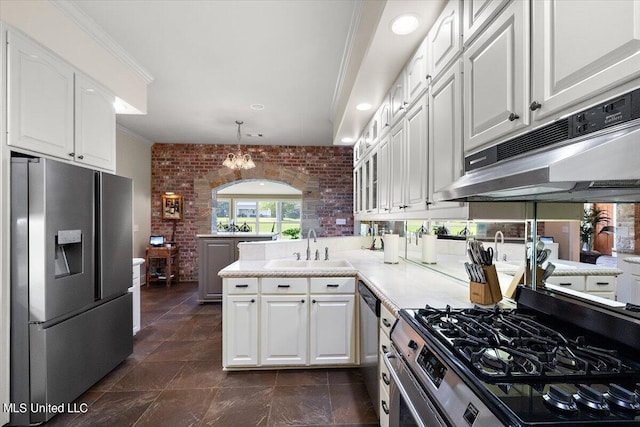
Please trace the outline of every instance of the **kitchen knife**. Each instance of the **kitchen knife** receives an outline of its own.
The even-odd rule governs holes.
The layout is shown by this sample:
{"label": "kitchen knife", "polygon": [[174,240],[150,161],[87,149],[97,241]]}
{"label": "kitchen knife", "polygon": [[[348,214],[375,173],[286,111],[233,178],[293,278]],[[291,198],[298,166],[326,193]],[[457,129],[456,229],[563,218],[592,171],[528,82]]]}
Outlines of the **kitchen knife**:
{"label": "kitchen knife", "polygon": [[555,265],[550,262],[549,262],[546,267],[540,279],[543,282],[553,273],[556,267],[555,266]]}

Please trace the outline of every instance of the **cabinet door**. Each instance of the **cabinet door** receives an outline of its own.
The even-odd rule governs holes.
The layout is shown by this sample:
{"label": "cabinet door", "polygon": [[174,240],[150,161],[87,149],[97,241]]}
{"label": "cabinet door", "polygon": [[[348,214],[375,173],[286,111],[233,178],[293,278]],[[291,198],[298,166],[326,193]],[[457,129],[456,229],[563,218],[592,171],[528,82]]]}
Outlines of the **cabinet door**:
{"label": "cabinet door", "polygon": [[462,27],[463,41],[466,46],[477,34],[499,11],[510,0],[467,0],[463,2]]}
{"label": "cabinet door", "polygon": [[363,203],[363,210],[368,213],[371,212],[371,178],[370,174],[371,170],[371,156],[368,154],[364,161],[362,171],[362,181]]}
{"label": "cabinet door", "polygon": [[310,364],[349,364],[355,362],[354,342],[355,334],[354,303],[355,295],[311,295],[310,332]]}
{"label": "cabinet door", "polygon": [[14,32],[8,32],[8,39],[8,130],[8,144],[14,146],[66,159],[71,159],[74,151],[74,78],[73,69],[56,56],[25,37]]}
{"label": "cabinet door", "polygon": [[210,239],[199,239],[198,244],[199,268],[199,275],[198,279],[199,287],[199,301],[221,301],[222,295],[222,278],[218,276],[218,272],[223,268],[234,262],[234,241],[230,239],[221,239],[214,238]]}
{"label": "cabinet door", "polygon": [[640,76],[640,2],[623,0],[581,2],[579,7],[572,1],[545,0],[532,2],[533,19],[532,38],[532,100],[542,105],[532,113],[534,122],[550,116],[557,116],[564,108],[606,91]]}
{"label": "cabinet door", "polygon": [[449,1],[432,27],[428,35],[429,45],[429,49],[431,53],[432,63],[431,69],[433,70],[434,80],[438,77],[440,73],[446,69],[449,63],[456,59],[461,50],[460,19],[460,0],[449,0]]}
{"label": "cabinet door", "polygon": [[427,77],[427,48],[426,50],[427,39],[425,39],[407,65],[406,73],[408,103],[412,104],[419,99],[426,89]]}
{"label": "cabinet door", "polygon": [[380,136],[384,135],[388,133],[391,127],[391,113],[389,99],[388,94],[384,99],[378,111],[379,116]]}
{"label": "cabinet door", "polygon": [[389,211],[389,185],[390,180],[389,173],[390,162],[389,143],[389,138],[387,135],[380,143],[378,150],[378,174],[377,172],[378,180],[378,204],[379,212],[383,213]]}
{"label": "cabinet door", "polygon": [[[431,199],[433,193],[451,184],[463,174],[462,134],[462,75],[461,71],[462,65],[460,60],[447,70],[439,80],[431,87],[429,111],[429,134],[430,156],[429,171],[430,175],[429,184],[429,194]],[[448,207],[459,206],[459,204],[451,202],[440,202],[429,205],[430,210]]]}
{"label": "cabinet door", "polygon": [[406,111],[407,102],[406,89],[406,75],[403,69],[391,88],[390,93],[391,123],[394,124],[403,116]]}
{"label": "cabinet door", "polygon": [[464,147],[467,152],[525,127],[529,124],[528,94],[529,82],[529,38],[524,35],[529,33],[529,13],[528,2],[518,1],[511,3],[498,17],[469,47],[464,53],[465,105]]}
{"label": "cabinet door", "polygon": [[406,175],[404,167],[404,150],[405,126],[404,122],[400,122],[390,131],[389,147],[391,158],[390,165],[391,165],[388,176],[389,177],[390,197],[391,202],[390,211],[396,212],[400,210],[404,209],[404,201],[403,186]]}
{"label": "cabinet door", "polygon": [[428,188],[427,181],[428,159],[428,98],[425,93],[421,98],[408,112],[406,118],[406,172],[407,182],[405,187],[406,199],[406,209],[412,212],[426,209],[427,194]]}
{"label": "cabinet door", "polygon": [[116,139],[115,134],[116,127],[114,103],[116,97],[106,89],[84,76],[76,73],[75,87],[75,160],[88,165],[108,170],[115,170]]}
{"label": "cabinet door", "polygon": [[361,203],[361,194],[362,194],[360,185],[361,181],[361,166],[357,164],[354,170],[353,175],[354,197],[354,213],[360,213],[362,204]]}
{"label": "cabinet door", "polygon": [[227,296],[224,303],[225,315],[223,321],[224,344],[225,358],[224,366],[255,366],[258,362],[258,307],[256,295],[237,295],[232,296]]}
{"label": "cabinet door", "polygon": [[370,209],[368,212],[378,212],[378,149],[377,147],[371,154],[371,159],[369,164],[370,168],[368,174],[370,182]]}
{"label": "cabinet door", "polygon": [[308,325],[308,303],[306,295],[263,295],[261,306],[261,351],[260,364],[265,365],[303,365],[307,363]]}

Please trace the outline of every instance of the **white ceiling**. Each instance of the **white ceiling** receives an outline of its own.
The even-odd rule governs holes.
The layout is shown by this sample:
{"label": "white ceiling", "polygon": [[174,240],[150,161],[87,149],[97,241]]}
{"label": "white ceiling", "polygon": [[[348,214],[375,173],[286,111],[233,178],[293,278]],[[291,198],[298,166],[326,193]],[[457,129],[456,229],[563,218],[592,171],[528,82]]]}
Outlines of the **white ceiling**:
{"label": "white ceiling", "polygon": [[[343,123],[348,123],[348,132],[363,126],[373,113],[351,113],[350,103],[368,92],[378,101],[428,28],[421,28],[416,35],[403,38],[392,34],[383,18],[390,13],[398,13],[404,7],[420,16],[425,12],[434,15],[421,20],[430,26],[445,0],[395,0],[387,2],[374,0],[203,0],[199,1],[183,0],[70,0],[71,4],[89,17],[155,78],[148,88],[148,115],[119,115],[117,120],[120,125],[154,142],[220,144],[236,142],[237,120],[242,120],[242,144],[297,145],[331,145],[337,140]],[[381,48],[387,50],[388,60],[393,66],[378,70],[361,66]],[[371,80],[372,74],[377,76],[374,86],[358,87],[358,80]],[[375,43],[383,26],[388,39],[386,44]],[[264,104],[264,111],[253,111],[250,104]],[[263,137],[246,135],[260,133]]]}

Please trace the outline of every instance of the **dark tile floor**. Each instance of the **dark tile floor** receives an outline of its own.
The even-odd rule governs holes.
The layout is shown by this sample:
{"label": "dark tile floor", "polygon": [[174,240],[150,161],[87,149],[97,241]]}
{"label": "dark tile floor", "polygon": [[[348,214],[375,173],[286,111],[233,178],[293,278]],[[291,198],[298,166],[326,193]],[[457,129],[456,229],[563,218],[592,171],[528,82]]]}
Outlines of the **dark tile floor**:
{"label": "dark tile floor", "polygon": [[81,397],[76,402],[89,404],[85,414],[60,414],[50,421],[47,426],[236,426],[377,426],[377,419],[358,369],[314,369],[241,372],[226,372],[222,370],[222,312],[220,304],[197,304],[197,283],[181,283],[170,288],[158,285],[142,289],[141,296],[142,329],[134,338],[134,352],[130,357]]}

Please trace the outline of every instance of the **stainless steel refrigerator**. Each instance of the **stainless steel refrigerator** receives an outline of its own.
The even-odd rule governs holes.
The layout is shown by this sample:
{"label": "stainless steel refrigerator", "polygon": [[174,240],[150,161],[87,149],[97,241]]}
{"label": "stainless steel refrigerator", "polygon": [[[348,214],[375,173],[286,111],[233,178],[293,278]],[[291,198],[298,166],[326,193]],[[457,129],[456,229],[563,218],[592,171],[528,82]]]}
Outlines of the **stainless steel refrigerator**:
{"label": "stainless steel refrigerator", "polygon": [[132,281],[132,184],[130,179],[48,159],[15,157],[11,161],[11,382],[11,425],[25,425],[46,421],[55,415],[52,411],[71,403],[132,353],[132,299],[127,290]]}

